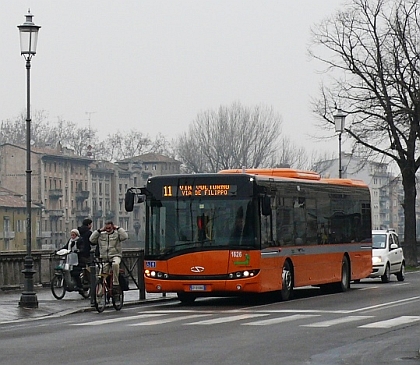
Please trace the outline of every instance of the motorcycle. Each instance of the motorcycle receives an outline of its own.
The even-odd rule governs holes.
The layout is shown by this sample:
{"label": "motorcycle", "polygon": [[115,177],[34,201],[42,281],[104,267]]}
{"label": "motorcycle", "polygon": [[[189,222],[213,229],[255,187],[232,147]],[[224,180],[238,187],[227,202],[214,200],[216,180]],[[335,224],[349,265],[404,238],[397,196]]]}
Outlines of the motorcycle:
{"label": "motorcycle", "polygon": [[83,298],[87,299],[90,295],[90,287],[91,289],[89,267],[84,267],[81,272],[80,275],[82,286],[81,288],[77,287],[77,284],[74,278],[71,274],[72,268],[78,264],[77,253],[67,249],[61,249],[55,253],[60,257],[60,262],[55,268],[53,277],[51,281],[51,289],[53,296],[57,299],[62,299],[65,295],[66,292],[78,291]]}

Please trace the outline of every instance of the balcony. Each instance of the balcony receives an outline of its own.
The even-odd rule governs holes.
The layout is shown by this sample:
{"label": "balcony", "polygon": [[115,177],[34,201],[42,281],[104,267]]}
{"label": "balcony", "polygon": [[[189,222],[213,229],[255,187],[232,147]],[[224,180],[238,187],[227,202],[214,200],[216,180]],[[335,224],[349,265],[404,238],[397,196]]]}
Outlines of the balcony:
{"label": "balcony", "polygon": [[110,211],[106,211],[106,215],[105,216],[107,220],[110,220],[114,218],[115,214],[115,212],[111,210]]}
{"label": "balcony", "polygon": [[101,218],[103,214],[103,211],[102,210],[98,210],[93,213],[93,217],[97,219],[97,218]]}
{"label": "balcony", "polygon": [[88,191],[77,191],[75,194],[75,196],[76,200],[81,201],[83,201],[89,198],[89,196],[90,192]]}
{"label": "balcony", "polygon": [[8,231],[4,232],[0,232],[0,239],[14,239],[15,237],[15,231]]}
{"label": "balcony", "polygon": [[64,211],[62,210],[48,210],[47,213],[48,213],[50,218],[60,218],[64,216]]}
{"label": "balcony", "polygon": [[50,199],[57,199],[63,197],[63,193],[61,189],[50,189],[49,191],[49,195]]}
{"label": "balcony", "polygon": [[90,208],[88,207],[83,207],[85,208],[77,209],[76,208],[75,213],[76,217],[84,217],[88,216],[90,212]]}
{"label": "balcony", "polygon": [[37,238],[51,238],[52,234],[52,232],[50,231],[43,231],[39,233],[37,233]]}

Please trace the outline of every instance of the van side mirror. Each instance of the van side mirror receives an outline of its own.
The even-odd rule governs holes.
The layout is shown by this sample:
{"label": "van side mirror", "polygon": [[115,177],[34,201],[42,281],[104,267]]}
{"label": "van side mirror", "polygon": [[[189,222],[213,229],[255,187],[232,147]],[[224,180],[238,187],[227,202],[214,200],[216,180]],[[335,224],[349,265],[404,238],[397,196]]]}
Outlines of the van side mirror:
{"label": "van side mirror", "polygon": [[393,242],[390,246],[390,250],[394,250],[398,248],[398,245],[394,243]]}
{"label": "van side mirror", "polygon": [[267,216],[271,215],[272,214],[271,205],[271,200],[269,196],[265,195],[262,199],[262,215]]}

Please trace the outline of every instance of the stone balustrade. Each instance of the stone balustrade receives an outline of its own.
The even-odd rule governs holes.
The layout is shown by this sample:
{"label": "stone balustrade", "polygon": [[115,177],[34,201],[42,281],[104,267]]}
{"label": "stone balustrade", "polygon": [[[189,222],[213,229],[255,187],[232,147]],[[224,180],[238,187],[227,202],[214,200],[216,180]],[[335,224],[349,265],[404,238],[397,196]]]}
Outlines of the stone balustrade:
{"label": "stone balustrade", "polygon": [[[24,268],[24,260],[27,253],[23,251],[16,251],[12,252],[0,252],[0,290],[6,290],[23,288],[24,282],[24,276],[22,272]],[[49,286],[55,268],[59,262],[59,258],[55,255],[53,250],[38,250],[31,253],[34,263],[33,267],[35,271],[33,278],[34,286],[42,285],[43,286]],[[140,290],[140,296],[144,298],[144,280],[143,276],[144,258],[144,251],[139,249],[125,249],[123,252],[123,257],[121,266],[129,276],[130,282],[130,288],[135,287]]]}

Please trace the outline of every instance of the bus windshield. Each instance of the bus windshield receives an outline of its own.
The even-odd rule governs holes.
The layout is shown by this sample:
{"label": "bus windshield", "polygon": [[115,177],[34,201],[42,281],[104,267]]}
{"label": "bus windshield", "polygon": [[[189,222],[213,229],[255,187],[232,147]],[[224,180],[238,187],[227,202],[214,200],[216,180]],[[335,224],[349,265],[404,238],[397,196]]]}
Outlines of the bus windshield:
{"label": "bus windshield", "polygon": [[145,247],[145,255],[160,256],[172,255],[183,252],[206,249],[234,248],[238,246],[242,248],[259,248],[255,235],[255,219],[254,206],[250,199],[184,199],[172,200],[150,200],[150,217],[148,237]]}

